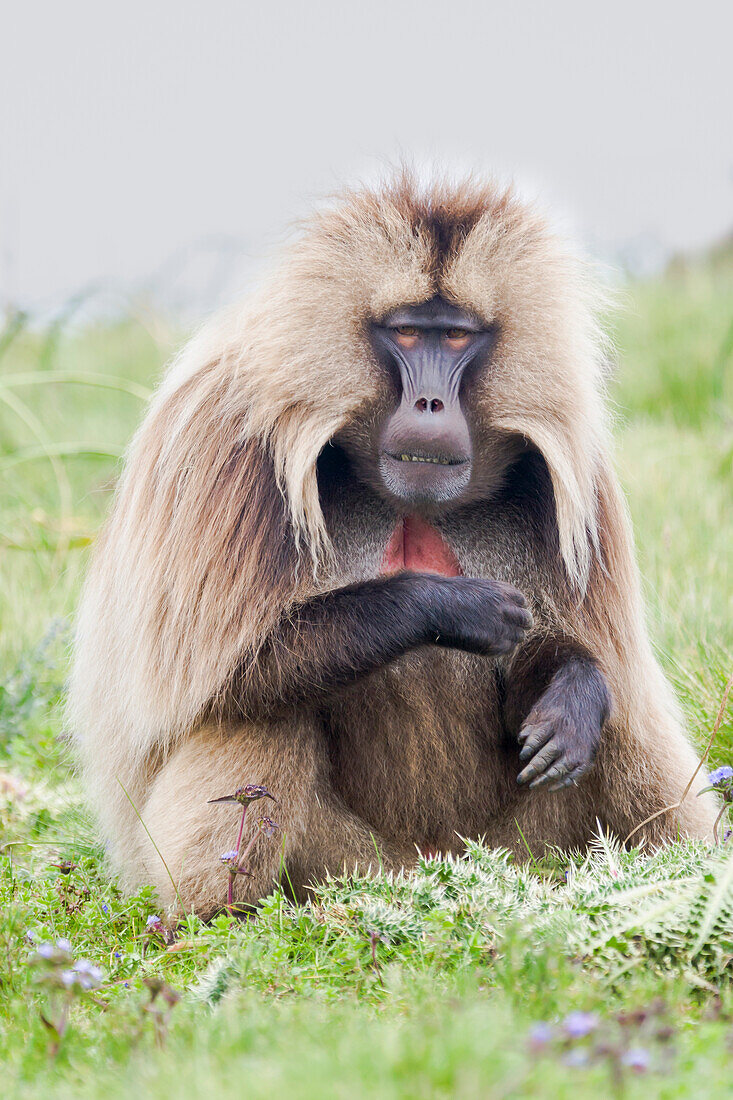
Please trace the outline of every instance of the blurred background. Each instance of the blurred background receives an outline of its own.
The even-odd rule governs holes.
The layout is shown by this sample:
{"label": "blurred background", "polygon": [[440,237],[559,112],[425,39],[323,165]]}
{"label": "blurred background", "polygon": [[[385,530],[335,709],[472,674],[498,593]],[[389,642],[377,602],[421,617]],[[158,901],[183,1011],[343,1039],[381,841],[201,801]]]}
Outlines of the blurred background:
{"label": "blurred background", "polygon": [[632,510],[655,642],[696,736],[703,738],[733,664],[733,613],[730,584],[733,320],[733,154],[730,3],[699,0],[693,7],[657,2],[410,2],[200,3],[184,0],[107,5],[78,0],[63,5],[30,1],[3,10],[0,36],[0,742],[51,761],[60,720],[48,701],[62,699],[71,622],[89,550],[109,503],[122,455],[167,360],[206,311],[246,290],[303,213],[345,182],[374,179],[396,162],[498,173],[541,202],[588,252],[611,265],[622,308],[608,323],[618,348],[610,395],[616,421],[617,461]]}
{"label": "blurred background", "polygon": [[695,252],[720,241],[733,229],[733,139],[730,52],[733,10],[725,0],[702,0],[694,5],[619,0],[606,5],[570,0],[506,3],[469,1],[282,2],[162,0],[109,5],[77,0],[62,5],[32,1],[6,8],[0,35],[0,306],[47,314],[80,292],[96,298],[97,308],[114,308],[114,295],[133,294],[194,316],[244,287],[291,222],[342,181],[373,177],[398,159],[499,172],[553,209],[593,252],[636,274],[655,272],[674,254]]}

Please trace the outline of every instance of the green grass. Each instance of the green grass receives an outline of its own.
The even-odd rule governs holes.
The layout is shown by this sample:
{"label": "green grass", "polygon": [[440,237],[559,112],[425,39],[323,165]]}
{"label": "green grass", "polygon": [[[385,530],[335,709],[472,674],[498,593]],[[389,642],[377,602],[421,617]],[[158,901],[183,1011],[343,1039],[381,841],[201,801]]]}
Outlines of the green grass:
{"label": "green grass", "polygon": [[[733,1025],[733,864],[728,850],[706,852],[693,845],[677,845],[656,856],[621,853],[605,843],[587,859],[562,857],[520,870],[477,845],[462,862],[427,861],[410,878],[330,882],[299,910],[274,893],[256,920],[241,926],[223,916],[207,927],[191,917],[171,944],[145,926],[156,905],[149,892],[124,899],[107,874],[60,736],[69,626],[90,542],[106,508],[121,454],[141,415],[140,389],[151,389],[178,337],[158,322],[141,316],[113,325],[33,331],[11,318],[0,340],[0,1051],[4,1096],[190,1096],[227,1091],[253,1096],[568,1096],[728,1096]],[[616,333],[620,358],[610,386],[617,414],[617,464],[630,501],[654,640],[699,745],[708,737],[733,661],[733,618],[731,602],[733,271],[723,263],[692,268],[628,289]],[[62,968],[33,963],[37,942],[69,938],[75,957],[88,957],[104,971],[100,989],[69,998],[69,1024],[54,1056],[54,1023],[65,995],[52,986]],[[596,1027],[586,1039],[567,1039],[562,1021],[578,1009],[596,1014]],[[733,723],[730,709],[713,748],[713,763],[733,762]],[[624,1064],[625,1052],[637,1046],[649,1053],[649,1072],[640,1075]],[[540,1049],[529,1041],[530,1030],[540,1020],[553,1024],[552,1038]],[[167,983],[151,1005],[148,978]],[[171,1007],[164,1001],[170,987],[182,995]],[[110,385],[81,384],[91,373]]]}

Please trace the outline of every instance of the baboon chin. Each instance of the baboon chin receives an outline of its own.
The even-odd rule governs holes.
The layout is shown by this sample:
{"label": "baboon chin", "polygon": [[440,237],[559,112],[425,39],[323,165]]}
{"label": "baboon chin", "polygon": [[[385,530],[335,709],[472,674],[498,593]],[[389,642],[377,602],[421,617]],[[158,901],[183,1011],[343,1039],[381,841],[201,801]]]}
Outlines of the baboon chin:
{"label": "baboon chin", "polygon": [[284,865],[297,896],[325,874],[374,865],[408,868],[420,852],[459,852],[466,836],[538,858],[548,846],[582,849],[599,829],[652,846],[676,836],[708,837],[717,807],[698,782],[678,804],[697,762],[647,638],[630,530],[607,449],[602,382],[602,348],[587,274],[535,213],[510,191],[472,182],[421,187],[404,173],[378,189],[350,191],[312,218],[278,270],[252,299],[209,324],[174,361],[131,447],[111,514],[95,550],[79,613],[69,711],[83,770],[115,868],[129,888],[152,881],[164,902],[210,914],[227,901],[227,878],[219,857],[232,848],[239,818],[214,799],[249,784],[262,785],[276,797],[281,844],[255,839],[258,814],[248,811],[239,851],[247,850],[247,875],[235,876],[235,903],[250,905],[272,888]]}

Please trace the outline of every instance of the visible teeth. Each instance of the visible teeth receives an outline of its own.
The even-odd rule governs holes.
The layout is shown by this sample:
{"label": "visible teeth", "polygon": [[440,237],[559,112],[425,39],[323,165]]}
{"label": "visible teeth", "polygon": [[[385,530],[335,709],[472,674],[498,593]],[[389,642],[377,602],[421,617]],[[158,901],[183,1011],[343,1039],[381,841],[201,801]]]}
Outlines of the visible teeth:
{"label": "visible teeth", "polygon": [[449,461],[434,457],[427,457],[404,453],[399,456],[401,461],[423,462],[442,465],[452,465]]}

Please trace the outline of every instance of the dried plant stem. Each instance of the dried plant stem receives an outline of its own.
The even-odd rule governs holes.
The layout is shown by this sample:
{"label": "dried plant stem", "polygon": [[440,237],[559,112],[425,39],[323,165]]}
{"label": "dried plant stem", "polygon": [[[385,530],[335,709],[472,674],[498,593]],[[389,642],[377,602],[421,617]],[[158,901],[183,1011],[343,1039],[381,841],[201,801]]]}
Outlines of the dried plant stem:
{"label": "dried plant stem", "polygon": [[[244,803],[241,816],[238,835],[236,845],[236,866],[240,867],[240,849],[245,819],[249,803]],[[227,908],[231,915],[233,915],[233,887],[236,874],[230,868],[227,897]]]}
{"label": "dried plant stem", "polygon": [[244,803],[242,813],[236,845],[237,856],[239,857],[245,819],[248,807],[248,803]]}
{"label": "dried plant stem", "polygon": [[716,819],[713,825],[713,832],[714,838],[716,845],[719,844],[718,831],[718,826],[721,820],[727,809],[727,804],[724,804],[716,818]]}
{"label": "dried plant stem", "polygon": [[239,858],[239,865],[243,866],[245,861],[253,849],[260,835],[259,830],[254,833],[247,846]]}
{"label": "dried plant stem", "polygon": [[245,864],[246,860],[252,851],[260,835],[260,830],[256,829],[245,849],[240,855],[240,848],[245,817],[248,804],[244,805],[237,842],[236,870],[230,868],[227,902],[227,908],[232,916],[234,913],[233,886],[237,872],[248,874]]}
{"label": "dried plant stem", "polygon": [[[675,803],[664,807],[648,817],[633,829],[624,840],[624,846],[641,829],[665,813],[679,808],[689,793],[694,782],[708,756],[713,743],[721,725],[726,709],[729,695],[733,686],[733,676],[731,676],[726,684],[715,723],[704,752],[680,799]],[[714,836],[717,844],[717,825],[722,815],[722,810],[714,824]]]}

